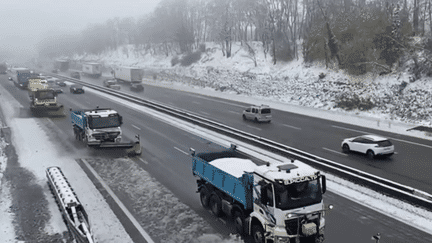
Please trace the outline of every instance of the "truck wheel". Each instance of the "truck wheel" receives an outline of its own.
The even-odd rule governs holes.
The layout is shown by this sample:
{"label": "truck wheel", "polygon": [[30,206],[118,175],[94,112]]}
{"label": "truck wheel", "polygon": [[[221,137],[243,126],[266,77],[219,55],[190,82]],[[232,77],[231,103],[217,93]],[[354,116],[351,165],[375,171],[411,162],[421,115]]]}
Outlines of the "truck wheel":
{"label": "truck wheel", "polygon": [[238,234],[243,235],[244,233],[244,218],[242,213],[238,211],[237,210],[234,214],[234,223],[236,230]]}
{"label": "truck wheel", "polygon": [[206,187],[202,187],[200,191],[200,200],[203,207],[207,209],[209,206],[209,198],[210,194],[207,188]]}
{"label": "truck wheel", "polygon": [[221,204],[221,200],[218,195],[214,194],[210,196],[210,208],[214,216],[218,217],[220,216],[222,211]]}
{"label": "truck wheel", "polygon": [[343,153],[347,153],[351,150],[350,149],[348,144],[343,144],[342,148],[343,152]]}
{"label": "truck wheel", "polygon": [[264,243],[264,231],[261,225],[253,225],[252,228],[252,236],[255,243]]}
{"label": "truck wheel", "polygon": [[369,159],[373,159],[375,156],[374,152],[372,150],[368,150],[367,152],[367,156]]}
{"label": "truck wheel", "polygon": [[246,116],[244,115],[242,116],[243,120],[246,120]]}

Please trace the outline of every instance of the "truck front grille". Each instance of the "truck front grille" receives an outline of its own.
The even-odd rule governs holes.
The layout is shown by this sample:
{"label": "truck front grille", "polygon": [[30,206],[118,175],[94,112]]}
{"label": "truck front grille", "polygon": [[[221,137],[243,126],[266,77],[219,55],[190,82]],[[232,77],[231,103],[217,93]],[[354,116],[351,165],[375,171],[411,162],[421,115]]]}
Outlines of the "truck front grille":
{"label": "truck front grille", "polygon": [[109,132],[105,133],[93,134],[93,137],[98,140],[103,141],[114,141],[114,140],[119,134],[119,132]]}

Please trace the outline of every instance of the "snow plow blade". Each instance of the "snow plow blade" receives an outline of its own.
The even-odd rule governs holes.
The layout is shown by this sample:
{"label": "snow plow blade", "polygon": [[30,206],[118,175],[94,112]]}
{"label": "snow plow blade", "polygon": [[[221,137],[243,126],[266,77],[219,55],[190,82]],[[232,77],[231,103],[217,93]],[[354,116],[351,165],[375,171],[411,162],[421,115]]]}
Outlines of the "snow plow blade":
{"label": "snow plow blade", "polygon": [[101,148],[125,148],[128,155],[131,156],[140,155],[142,152],[140,140],[139,135],[136,135],[137,141],[133,142],[124,143],[106,142],[101,143],[98,147]]}
{"label": "snow plow blade", "polygon": [[134,147],[135,143],[131,142],[132,143],[122,143],[108,142],[104,142],[102,143],[97,147],[104,148],[130,148]]}

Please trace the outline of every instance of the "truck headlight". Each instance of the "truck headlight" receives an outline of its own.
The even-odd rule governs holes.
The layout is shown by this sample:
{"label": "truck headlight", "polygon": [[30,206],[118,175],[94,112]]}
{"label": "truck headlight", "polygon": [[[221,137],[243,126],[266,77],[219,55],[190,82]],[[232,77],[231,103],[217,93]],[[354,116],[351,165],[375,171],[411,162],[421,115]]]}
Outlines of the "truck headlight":
{"label": "truck headlight", "polygon": [[115,142],[118,143],[121,141],[121,138],[115,138]]}

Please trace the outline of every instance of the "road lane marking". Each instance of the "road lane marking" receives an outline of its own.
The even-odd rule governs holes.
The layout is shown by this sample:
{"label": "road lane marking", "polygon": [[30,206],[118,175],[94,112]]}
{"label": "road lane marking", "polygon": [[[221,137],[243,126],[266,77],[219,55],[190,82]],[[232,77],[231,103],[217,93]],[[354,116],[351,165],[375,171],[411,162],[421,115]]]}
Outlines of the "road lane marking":
{"label": "road lane marking", "polygon": [[261,131],[263,129],[259,128],[253,126],[247,125],[247,127],[259,130]]}
{"label": "road lane marking", "polygon": [[335,153],[342,155],[347,156],[347,154],[343,153],[333,150],[323,147],[322,148],[322,149]]}
{"label": "road lane marking", "polygon": [[189,95],[197,97],[203,99],[209,100],[215,102],[217,102],[229,105],[245,108],[248,105],[239,105],[232,103],[222,101],[215,99],[208,98],[198,95],[194,94],[190,94],[189,92]]}
{"label": "road lane marking", "polygon": [[196,101],[192,101],[192,103],[199,104],[200,106],[201,103]]}
{"label": "road lane marking", "polygon": [[235,114],[240,114],[237,112],[229,110],[229,112]]}
{"label": "road lane marking", "polygon": [[295,129],[300,130],[301,130],[301,128],[292,126],[291,125],[283,124],[282,125],[284,126]]}
{"label": "road lane marking", "polygon": [[[386,137],[393,140],[407,143],[415,145],[422,146],[428,148],[432,148],[432,146],[427,145],[418,143],[405,140],[390,137]],[[334,125],[331,126],[337,128],[341,129],[353,131],[365,134],[371,134],[371,133],[354,129],[347,128]]]}
{"label": "road lane marking", "polygon": [[147,165],[148,165],[148,162],[141,158],[138,159],[140,160]]}
{"label": "road lane marking", "polygon": [[186,152],[185,152],[182,150],[176,147],[174,147],[175,149],[181,152],[186,155],[190,155]]}
{"label": "road lane marking", "polygon": [[132,124],[130,125],[138,130],[142,130],[140,128]]}
{"label": "road lane marking", "polygon": [[101,184],[104,188],[110,195],[117,204],[129,219],[137,230],[138,230],[142,237],[149,243],[154,243],[154,242],[148,234],[141,226],[139,223],[130,212],[126,207],[114,193],[98,174],[85,159],[80,160],[82,161],[93,175]]}

